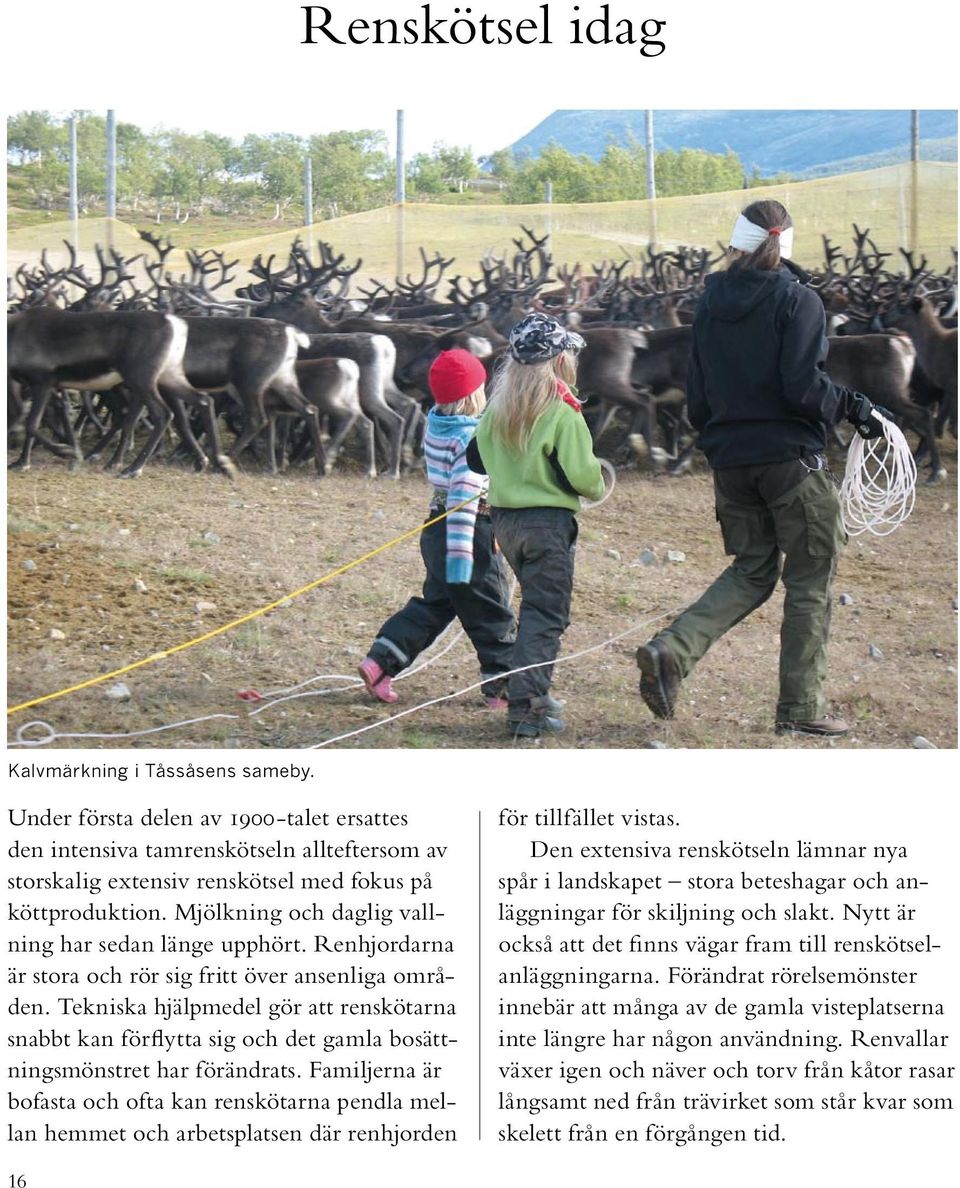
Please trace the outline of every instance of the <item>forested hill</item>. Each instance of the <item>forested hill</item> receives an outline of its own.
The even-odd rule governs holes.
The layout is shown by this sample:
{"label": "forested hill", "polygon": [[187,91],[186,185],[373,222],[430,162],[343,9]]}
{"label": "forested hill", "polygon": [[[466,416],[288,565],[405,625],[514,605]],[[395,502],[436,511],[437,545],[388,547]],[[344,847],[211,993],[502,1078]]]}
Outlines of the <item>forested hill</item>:
{"label": "forested hill", "polygon": [[[654,112],[656,150],[689,148],[721,153],[730,148],[739,155],[748,173],[756,167],[761,174],[821,172],[821,168],[830,162],[830,172],[842,172],[849,158],[860,162],[847,168],[864,168],[863,158],[882,153],[889,164],[891,153],[905,160],[910,142],[910,112],[905,110],[719,110],[658,110]],[[610,139],[622,143],[631,136],[643,142],[645,113],[641,110],[583,110],[557,110],[511,146],[516,154],[538,154],[552,140],[572,153],[599,158]],[[938,145],[923,144],[925,157],[942,160],[944,152],[956,160],[957,111],[920,111],[921,142],[940,141]]]}

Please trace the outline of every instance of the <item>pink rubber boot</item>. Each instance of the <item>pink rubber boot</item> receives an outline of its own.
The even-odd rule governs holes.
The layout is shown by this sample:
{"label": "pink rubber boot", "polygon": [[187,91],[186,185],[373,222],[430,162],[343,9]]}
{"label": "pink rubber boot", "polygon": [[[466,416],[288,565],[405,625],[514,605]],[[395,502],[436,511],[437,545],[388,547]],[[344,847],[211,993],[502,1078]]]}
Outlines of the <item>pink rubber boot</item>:
{"label": "pink rubber boot", "polygon": [[368,655],[358,667],[358,671],[369,694],[381,702],[394,703],[398,700],[399,696],[392,688],[391,677],[385,673],[376,660]]}

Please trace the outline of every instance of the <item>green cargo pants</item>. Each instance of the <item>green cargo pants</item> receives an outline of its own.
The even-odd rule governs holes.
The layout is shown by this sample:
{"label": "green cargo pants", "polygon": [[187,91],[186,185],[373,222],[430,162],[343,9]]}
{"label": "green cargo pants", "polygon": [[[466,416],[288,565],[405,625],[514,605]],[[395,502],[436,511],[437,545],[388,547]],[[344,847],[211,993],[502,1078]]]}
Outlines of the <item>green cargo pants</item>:
{"label": "green cargo pants", "polygon": [[807,721],[822,718],[826,707],[822,689],[826,674],[826,651],[831,609],[831,590],[838,553],[845,540],[837,490],[824,470],[810,472],[799,461],[715,471],[716,514],[722,530],[726,553],[736,558],[703,594],[658,636],[678,663],[681,676],[686,677],[713,643],[770,597],[782,572],[785,594],[780,653],[777,721]]}

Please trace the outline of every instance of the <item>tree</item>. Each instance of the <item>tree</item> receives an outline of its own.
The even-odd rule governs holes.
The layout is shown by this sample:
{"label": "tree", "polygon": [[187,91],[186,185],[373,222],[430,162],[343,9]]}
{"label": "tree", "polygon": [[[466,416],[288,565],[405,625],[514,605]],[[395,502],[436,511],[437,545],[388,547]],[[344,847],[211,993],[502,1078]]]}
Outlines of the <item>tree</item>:
{"label": "tree", "polygon": [[386,137],[381,131],[362,130],[316,134],[309,139],[309,150],[313,163],[314,199],[318,206],[325,206],[332,216],[371,208],[389,203],[392,193],[392,163],[386,151]]}
{"label": "tree", "polygon": [[442,193],[446,188],[442,167],[434,155],[425,153],[418,153],[410,161],[408,167],[408,181],[416,193],[433,195]]}
{"label": "tree", "polygon": [[447,191],[463,192],[464,183],[478,174],[478,165],[470,149],[437,142],[430,154],[417,154],[410,163],[408,173],[414,189],[417,193],[438,194]]}
{"label": "tree", "polygon": [[508,181],[516,171],[518,166],[512,149],[506,148],[494,152],[480,159],[480,165],[494,177],[503,182]]}
{"label": "tree", "polygon": [[41,166],[58,147],[62,148],[66,138],[63,127],[55,122],[50,114],[44,111],[25,111],[7,118],[7,149],[18,156],[20,165],[31,163]]}
{"label": "tree", "polygon": [[543,203],[547,181],[551,182],[554,202],[572,203],[602,200],[602,177],[597,163],[586,155],[575,156],[555,142],[550,142],[537,157],[524,162],[511,177],[505,191],[506,201],[510,203]]}
{"label": "tree", "polygon": [[442,142],[434,145],[433,154],[445,179],[450,187],[462,193],[465,182],[475,177],[478,171],[477,163],[470,147],[448,146]]}
{"label": "tree", "polygon": [[608,143],[599,161],[603,199],[612,201],[638,199],[646,197],[646,153],[643,145],[631,137],[625,146],[612,141]]}
{"label": "tree", "polygon": [[[53,209],[58,194],[65,192],[68,179],[68,138],[65,124],[55,122],[48,112],[30,111],[8,117],[7,126],[8,157],[19,157],[19,173],[26,183],[26,190],[35,204],[47,210]],[[11,169],[16,168],[11,160]]]}
{"label": "tree", "polygon": [[85,213],[91,208],[102,204],[105,200],[106,182],[106,119],[89,111],[79,110],[73,113],[76,120],[77,154],[77,182],[78,200],[81,213]]}
{"label": "tree", "polygon": [[243,165],[248,174],[257,176],[261,190],[274,205],[274,220],[280,220],[284,211],[301,195],[303,183],[303,167],[306,151],[303,139],[291,134],[276,133],[267,136],[249,135],[243,140]]}
{"label": "tree", "polygon": [[161,166],[160,150],[154,138],[150,137],[134,124],[118,122],[116,131],[117,149],[117,179],[118,201],[122,204],[130,204],[135,212],[150,193],[157,172]]}

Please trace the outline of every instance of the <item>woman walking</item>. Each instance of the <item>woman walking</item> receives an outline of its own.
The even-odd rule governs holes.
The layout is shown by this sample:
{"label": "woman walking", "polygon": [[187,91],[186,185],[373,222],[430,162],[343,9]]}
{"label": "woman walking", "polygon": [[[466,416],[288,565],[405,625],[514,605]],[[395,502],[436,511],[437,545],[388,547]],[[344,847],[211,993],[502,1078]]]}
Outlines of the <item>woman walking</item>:
{"label": "woman walking", "polygon": [[866,396],[834,384],[822,368],[827,352],[823,303],[784,262],[792,255],[792,218],[779,202],[766,200],[750,204],[737,219],[731,238],[731,258],[726,271],[709,276],[694,322],[687,395],[690,418],[714,475],[716,510],[726,553],[735,559],[698,600],[637,652],[642,698],[657,718],[672,718],[682,681],[715,641],[769,598],[781,576],[785,587],[775,727],[777,731],[839,738],[849,730],[845,721],[827,714],[823,692],[832,585],[838,552],[845,541],[837,492],[825,468],[826,428],[846,418],[863,437],[879,436],[883,430]]}
{"label": "woman walking", "polygon": [[602,472],[592,448],[592,440],[575,395],[576,355],[585,344],[581,336],[566,331],[554,318],[538,313],[526,317],[510,331],[509,352],[499,368],[492,387],[490,404],[467,455],[470,465],[490,475],[489,499],[495,536],[518,580],[522,597],[511,667],[525,670],[509,676],[507,728],[515,738],[535,738],[564,729],[564,721],[556,715],[561,705],[549,696],[553,666],[570,614],[580,498],[599,499],[604,491]]}

